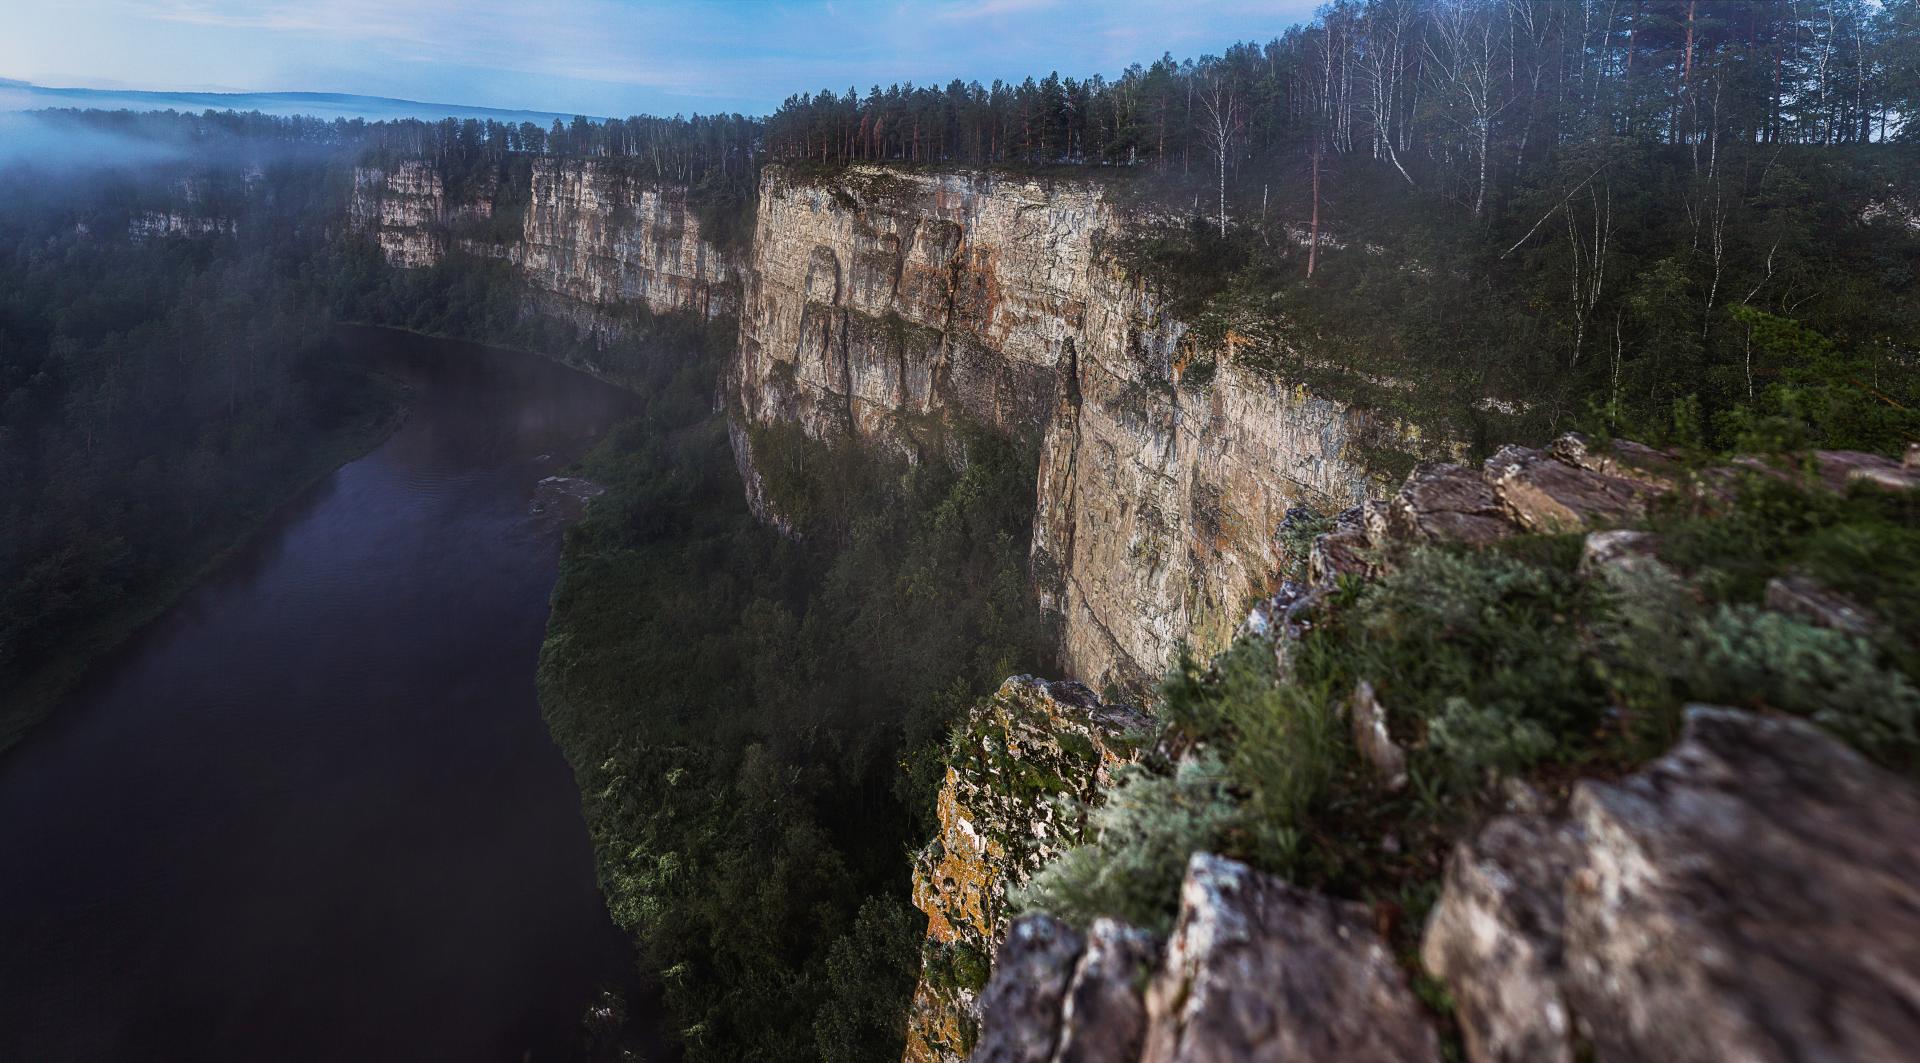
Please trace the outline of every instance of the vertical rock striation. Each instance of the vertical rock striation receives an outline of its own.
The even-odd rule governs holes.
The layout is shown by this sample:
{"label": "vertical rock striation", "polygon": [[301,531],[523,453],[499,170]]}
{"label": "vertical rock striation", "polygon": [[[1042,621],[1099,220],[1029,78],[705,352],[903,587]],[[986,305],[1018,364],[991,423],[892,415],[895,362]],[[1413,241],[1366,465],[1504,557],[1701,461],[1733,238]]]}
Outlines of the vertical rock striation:
{"label": "vertical rock striation", "polygon": [[[704,239],[684,188],[646,183],[624,168],[604,160],[539,158],[532,160],[526,189],[506,189],[492,176],[473,182],[457,196],[449,196],[443,176],[427,162],[409,159],[390,169],[356,168],[349,206],[350,224],[373,237],[390,264],[404,269],[438,264],[451,251],[506,260],[518,268],[548,309],[596,331],[612,331],[636,307],[655,313],[690,311],[708,319],[736,311],[739,266],[734,258]],[[524,211],[516,233],[499,243],[461,235],[465,228],[511,209]]]}
{"label": "vertical rock striation", "polygon": [[698,219],[689,207],[684,188],[649,186],[605,161],[541,158],[533,161],[529,202],[519,243],[510,247],[509,256],[539,288],[585,305],[605,308],[640,304],[657,313],[686,309],[708,318],[731,312],[736,308],[732,280],[735,270],[727,256],[702,238]]}
{"label": "vertical rock striation", "polygon": [[[817,437],[851,437],[914,454],[928,422],[960,417],[1040,444],[1033,546],[1035,578],[1043,605],[1059,619],[1067,670],[1095,686],[1143,684],[1162,670],[1182,637],[1216,649],[1280,563],[1273,531],[1287,508],[1302,501],[1343,506],[1363,495],[1367,477],[1347,449],[1365,416],[1220,356],[1220,371],[1204,386],[1181,385],[1179,371],[1198,341],[1102,250],[1125,222],[1096,183],[859,169],[816,183],[770,167],[762,181],[752,264],[747,272],[731,398],[744,427],[789,421]],[[750,429],[735,434],[744,478],[755,483]]]}
{"label": "vertical rock striation", "polygon": [[443,181],[439,173],[424,160],[406,160],[391,169],[357,168],[353,174],[353,190],[349,205],[349,218],[354,227],[371,235],[390,264],[402,268],[419,268],[437,264],[446,253],[446,207]]}

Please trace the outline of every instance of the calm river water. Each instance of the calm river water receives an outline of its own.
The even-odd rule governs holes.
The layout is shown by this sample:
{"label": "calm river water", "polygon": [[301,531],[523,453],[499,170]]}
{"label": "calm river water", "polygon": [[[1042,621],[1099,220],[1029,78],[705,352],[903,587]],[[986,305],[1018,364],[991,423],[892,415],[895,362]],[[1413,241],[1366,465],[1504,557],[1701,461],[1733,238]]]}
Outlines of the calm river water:
{"label": "calm river water", "polygon": [[0,1060],[541,1060],[569,1058],[592,994],[631,968],[627,948],[605,913],[571,775],[540,719],[533,678],[557,564],[560,527],[528,512],[535,484],[577,455],[629,408],[622,392],[534,357],[371,330],[349,332],[351,345],[412,382],[416,398],[406,424],[377,451],[338,470],[289,507],[254,542],[112,660],[45,725],[0,760]]}

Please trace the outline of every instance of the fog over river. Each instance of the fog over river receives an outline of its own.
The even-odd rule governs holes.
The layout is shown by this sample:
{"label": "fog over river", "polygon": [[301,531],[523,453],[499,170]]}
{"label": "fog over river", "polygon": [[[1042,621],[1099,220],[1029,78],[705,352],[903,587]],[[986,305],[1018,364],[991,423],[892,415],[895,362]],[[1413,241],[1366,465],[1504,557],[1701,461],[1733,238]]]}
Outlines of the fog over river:
{"label": "fog over river", "polygon": [[415,389],[408,420],[383,446],[320,481],[158,622],[107,662],[52,718],[0,762],[0,1060],[539,1060],[569,1058],[592,995],[631,970],[624,939],[606,916],[570,771],[541,722],[533,679],[562,537],[558,520],[529,512],[537,482],[575,458],[630,407],[624,393],[538,358],[388,332],[352,330],[348,343]]}

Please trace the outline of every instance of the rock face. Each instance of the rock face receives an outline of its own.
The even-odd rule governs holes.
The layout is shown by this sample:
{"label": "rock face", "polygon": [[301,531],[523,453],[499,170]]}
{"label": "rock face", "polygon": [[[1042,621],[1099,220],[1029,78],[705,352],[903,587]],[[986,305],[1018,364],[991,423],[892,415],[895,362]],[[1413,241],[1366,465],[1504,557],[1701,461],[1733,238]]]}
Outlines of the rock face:
{"label": "rock face", "polygon": [[542,158],[533,162],[530,199],[520,240],[508,254],[538,286],[582,304],[599,307],[642,304],[656,313],[687,309],[709,318],[736,310],[733,262],[702,238],[698,219],[687,204],[685,189],[649,187],[598,160],[561,160]]}
{"label": "rock face", "polygon": [[[1046,916],[1023,917],[1010,931],[982,1001],[982,1035],[973,1060],[1000,1063],[1174,1063],[1232,1061],[1352,1060],[1358,1063],[1417,1063],[1439,1059],[1436,1037],[1391,955],[1369,924],[1365,907],[1327,900],[1218,856],[1197,852],[1188,864],[1175,931],[1161,956],[1144,934],[1108,921],[1097,921],[1084,938]],[[1143,995],[1142,974],[1153,971]]]}
{"label": "rock face", "polygon": [[348,218],[354,227],[373,236],[391,264],[404,268],[432,267],[453,249],[478,256],[507,259],[521,269],[535,290],[553,297],[546,307],[597,331],[614,331],[628,308],[643,307],[654,312],[688,310],[710,318],[736,311],[738,263],[702,238],[698,219],[689,207],[684,189],[654,186],[603,160],[537,158],[532,161],[529,187],[514,195],[525,211],[517,232],[501,243],[461,236],[464,224],[491,218],[505,190],[486,179],[450,198],[441,175],[426,161],[407,160],[390,169],[356,168]]}
{"label": "rock face", "polygon": [[1079,840],[1083,824],[1063,808],[1061,797],[1088,803],[1114,767],[1133,759],[1132,739],[1149,721],[1129,708],[1106,705],[1078,683],[1046,683],[1023,675],[1010,679],[972,714],[951,758],[937,808],[941,834],[916,858],[912,902],[929,917],[922,976],[909,1019],[908,1060],[962,1060],[973,1042],[974,998],[1000,937],[1007,894],[1055,853]]}
{"label": "rock face", "polygon": [[[1033,546],[1035,575],[1043,606],[1059,618],[1067,670],[1099,688],[1113,682],[1137,686],[1160,673],[1183,636],[1205,650],[1225,644],[1249,599],[1265,589],[1280,560],[1273,530],[1289,507],[1304,500],[1337,509],[1363,496],[1367,478],[1347,445],[1367,425],[1364,416],[1218,356],[1219,371],[1205,385],[1180,384],[1181,368],[1198,352],[1185,324],[1168,317],[1100,251],[1124,220],[1095,183],[856,169],[828,184],[808,184],[774,167],[762,179],[753,264],[747,274],[732,395],[745,425],[795,422],[817,437],[842,434],[911,452],[917,428],[930,418],[963,417],[1041,445]],[[749,431],[735,434],[744,479],[755,482]]]}
{"label": "rock face", "polygon": [[1564,822],[1531,816],[1498,819],[1456,853],[1422,949],[1428,966],[1454,988],[1471,1057],[1477,1060],[1572,1059],[1584,1043],[1599,1060],[1890,1060],[1907,1058],[1920,1038],[1920,793],[1809,725],[1724,709],[1693,707],[1683,740],[1666,756],[1619,783],[1581,782]]}
{"label": "rock face", "polygon": [[1439,1058],[1436,1038],[1386,945],[1372,931],[1365,906],[1328,900],[1209,853],[1195,853],[1182,886],[1180,911],[1164,962],[1148,991],[1149,1028],[1143,1060],[1150,1062],[1241,1060],[1257,1063],[1312,1059],[1418,1063]]}
{"label": "rock face", "polygon": [[237,230],[237,224],[230,218],[189,214],[175,211],[146,211],[129,218],[128,233],[130,239],[137,242],[170,237],[203,237],[234,234]]}
{"label": "rock face", "polygon": [[353,192],[349,207],[350,219],[355,227],[372,235],[390,264],[404,269],[435,265],[446,253],[446,213],[444,187],[439,173],[423,160],[406,160],[390,170],[357,167],[353,174]]}

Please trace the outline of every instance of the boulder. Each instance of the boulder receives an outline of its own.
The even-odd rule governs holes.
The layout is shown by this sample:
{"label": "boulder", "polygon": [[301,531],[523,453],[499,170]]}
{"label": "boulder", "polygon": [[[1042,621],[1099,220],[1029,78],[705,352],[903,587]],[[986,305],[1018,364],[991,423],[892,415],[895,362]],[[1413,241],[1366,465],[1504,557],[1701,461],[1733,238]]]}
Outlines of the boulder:
{"label": "boulder", "polygon": [[1085,949],[1086,939],[1065,924],[1046,915],[1021,918],[1012,924],[995,960],[993,977],[980,995],[978,1004],[982,1032],[971,1057],[977,1063],[1051,1063],[1060,1034],[1062,1011],[1076,963]]}
{"label": "boulder", "polygon": [[1845,493],[1853,483],[1871,483],[1890,490],[1910,490],[1920,486],[1920,470],[1899,461],[1868,453],[1849,451],[1818,450],[1798,460],[1799,464],[1784,466],[1778,463],[1783,459],[1744,455],[1732,459],[1729,469],[1756,473],[1798,485],[1817,487],[1836,493]]}
{"label": "boulder", "polygon": [[1813,459],[1817,475],[1832,491],[1843,492],[1853,483],[1871,483],[1892,490],[1910,490],[1920,485],[1920,474],[1898,461],[1876,455],[1852,451],[1835,451],[1821,450],[1814,452]]}
{"label": "boulder", "polygon": [[1689,709],[1683,738],[1667,755],[1621,781],[1579,783],[1565,822],[1529,816],[1499,818],[1455,853],[1423,943],[1423,959],[1455,994],[1469,1056],[1474,1060],[1565,1059],[1589,1052],[1594,1060],[1896,1060],[1920,1043],[1920,796],[1908,781],[1876,767],[1810,724],[1697,705]]}
{"label": "boulder", "polygon": [[1138,1058],[1146,1027],[1146,1011],[1140,983],[1158,958],[1158,943],[1150,934],[1108,918],[1096,919],[1084,937],[1050,915],[1031,915],[1014,921],[996,959],[993,976],[980,997],[981,1035],[971,1058],[978,1063],[1128,1063]]}
{"label": "boulder", "polygon": [[1299,1060],[1410,1061],[1439,1060],[1436,1038],[1386,946],[1372,929],[1366,908],[1302,891],[1238,863],[1206,853],[1195,853],[1189,862],[1176,924],[1162,967],[1147,990],[1148,1030],[1143,1059],[1153,1063],[1194,1063],[1229,1060],[1262,1063]]}
{"label": "boulder", "polygon": [[1724,1060],[1907,1060],[1920,1040],[1920,799],[1913,787],[1807,724],[1715,708],[1689,709],[1685,737],[1667,756],[1619,783],[1585,783],[1576,789],[1571,810],[1587,856],[1567,905],[1568,989],[1601,1059]]}
{"label": "boulder", "polygon": [[1389,503],[1384,523],[1389,537],[1400,541],[1484,544],[1508,537],[1518,530],[1485,479],[1470,468],[1450,463],[1423,463],[1415,469],[1396,496]]}
{"label": "boulder", "polygon": [[1428,971],[1450,984],[1470,1059],[1503,1063],[1572,1063],[1572,1018],[1564,998],[1564,887],[1580,856],[1577,831],[1537,815],[1512,815],[1495,818],[1473,840],[1459,844],[1448,866],[1441,899],[1429,917],[1421,957]]}
{"label": "boulder", "polygon": [[1628,529],[1614,529],[1589,533],[1583,541],[1581,567],[1586,574],[1593,575],[1614,571],[1632,574],[1653,572],[1666,568],[1657,556],[1658,536],[1653,533]]}
{"label": "boulder", "polygon": [[1636,481],[1657,492],[1671,490],[1684,479],[1685,470],[1676,455],[1630,440],[1615,440],[1602,444],[1580,433],[1566,433],[1549,445],[1549,452],[1559,460],[1587,471]]}
{"label": "boulder", "polygon": [[1641,479],[1584,468],[1531,448],[1509,445],[1498,451],[1484,463],[1485,478],[1504,505],[1526,529],[1539,532],[1563,532],[1628,522],[1645,516],[1649,501],[1666,489]]}
{"label": "boulder", "polygon": [[1364,532],[1356,528],[1340,527],[1315,537],[1308,555],[1308,576],[1314,583],[1325,584],[1334,582],[1342,575],[1365,576],[1371,568],[1367,553],[1369,544]]}
{"label": "boulder", "polygon": [[1158,942],[1148,933],[1110,919],[1096,919],[1087,933],[1086,946],[1077,963],[1063,1003],[1055,1063],[1120,1063],[1137,1059],[1144,1039],[1147,1015],[1142,991],[1143,975],[1151,971],[1158,956]]}
{"label": "boulder", "polygon": [[1332,527],[1314,538],[1307,553],[1307,578],[1316,584],[1330,584],[1343,575],[1366,576],[1374,569],[1371,548],[1378,544],[1369,536],[1365,507],[1355,506],[1344,511],[1334,518]]}

